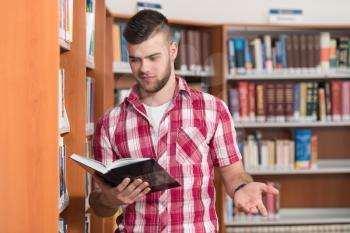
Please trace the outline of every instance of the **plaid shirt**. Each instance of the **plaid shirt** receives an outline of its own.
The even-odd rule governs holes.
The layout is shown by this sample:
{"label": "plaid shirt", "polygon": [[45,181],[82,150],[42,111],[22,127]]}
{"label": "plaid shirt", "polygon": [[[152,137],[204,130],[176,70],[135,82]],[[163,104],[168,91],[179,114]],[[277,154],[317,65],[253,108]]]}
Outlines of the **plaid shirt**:
{"label": "plaid shirt", "polygon": [[[213,168],[231,164],[242,159],[237,146],[233,120],[224,102],[208,94],[197,91],[188,87],[184,79],[176,77],[178,83],[174,97],[163,117],[160,124],[159,133],[155,131],[149,122],[146,111],[137,94],[136,85],[129,96],[117,107],[104,116],[99,122],[95,133],[94,150],[95,159],[107,164],[119,158],[132,157],[148,157],[156,159],[160,165],[166,169],[182,186],[164,191],[147,194],[143,199],[132,204],[123,207],[123,216],[119,223],[119,232],[187,232],[193,232],[197,233],[218,231],[217,215],[215,209],[215,193]],[[156,146],[154,138],[158,139]]]}

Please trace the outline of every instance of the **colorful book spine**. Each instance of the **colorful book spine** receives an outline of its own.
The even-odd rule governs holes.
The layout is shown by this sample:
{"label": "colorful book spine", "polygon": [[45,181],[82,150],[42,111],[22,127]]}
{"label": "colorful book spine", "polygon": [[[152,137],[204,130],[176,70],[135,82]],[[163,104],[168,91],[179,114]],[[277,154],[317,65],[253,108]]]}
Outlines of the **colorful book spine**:
{"label": "colorful book spine", "polygon": [[295,132],[295,168],[300,169],[307,169],[311,167],[311,131],[308,129],[297,129]]}

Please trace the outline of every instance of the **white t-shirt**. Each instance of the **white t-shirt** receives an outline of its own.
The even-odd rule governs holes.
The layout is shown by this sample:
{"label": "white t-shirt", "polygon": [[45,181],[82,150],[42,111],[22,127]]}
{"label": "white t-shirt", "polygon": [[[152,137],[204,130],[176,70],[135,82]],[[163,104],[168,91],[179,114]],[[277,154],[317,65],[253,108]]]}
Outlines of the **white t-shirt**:
{"label": "white t-shirt", "polygon": [[157,134],[158,136],[159,131],[160,123],[163,116],[170,103],[170,101],[160,106],[149,106],[145,104],[143,104],[146,110],[148,118],[155,131]]}

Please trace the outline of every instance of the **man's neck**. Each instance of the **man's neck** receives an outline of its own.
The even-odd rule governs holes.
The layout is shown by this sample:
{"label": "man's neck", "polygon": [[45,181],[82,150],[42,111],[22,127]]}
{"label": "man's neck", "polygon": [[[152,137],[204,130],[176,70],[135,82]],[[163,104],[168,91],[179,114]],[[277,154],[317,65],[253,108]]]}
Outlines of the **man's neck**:
{"label": "man's neck", "polygon": [[177,83],[174,72],[173,74],[172,72],[171,76],[166,84],[162,89],[155,93],[147,93],[141,90],[140,91],[141,97],[142,95],[141,101],[145,104],[149,106],[158,106],[168,102],[173,98]]}

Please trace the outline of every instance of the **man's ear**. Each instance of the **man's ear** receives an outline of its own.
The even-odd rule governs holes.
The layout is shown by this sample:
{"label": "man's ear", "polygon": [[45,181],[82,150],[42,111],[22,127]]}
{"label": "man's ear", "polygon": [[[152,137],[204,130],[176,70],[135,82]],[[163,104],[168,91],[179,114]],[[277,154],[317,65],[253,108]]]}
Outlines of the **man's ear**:
{"label": "man's ear", "polygon": [[176,42],[172,41],[170,44],[170,55],[172,62],[174,62],[177,56],[178,50],[178,44]]}

